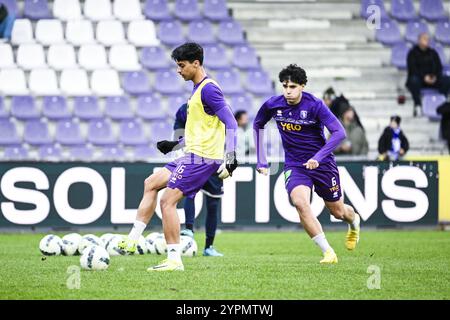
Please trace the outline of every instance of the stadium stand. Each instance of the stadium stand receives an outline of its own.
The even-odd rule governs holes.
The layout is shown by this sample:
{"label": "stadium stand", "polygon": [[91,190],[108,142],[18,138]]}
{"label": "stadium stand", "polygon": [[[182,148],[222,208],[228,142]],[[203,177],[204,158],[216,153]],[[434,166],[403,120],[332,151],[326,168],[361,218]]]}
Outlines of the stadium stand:
{"label": "stadium stand", "polygon": [[[207,72],[219,82],[234,110],[246,109],[252,119],[264,99],[273,94],[279,70],[293,61],[305,68],[309,77],[307,90],[319,96],[331,85],[351,99],[367,131],[371,155],[375,156],[379,132],[393,111],[405,119],[403,128],[413,142],[411,152],[444,153],[444,142],[437,140],[438,124],[424,117],[412,118],[409,107],[396,105],[397,86],[403,86],[406,54],[414,35],[423,27],[435,32],[435,44],[447,65],[450,39],[448,18],[444,6],[437,5],[430,8],[421,1],[400,0],[396,1],[367,0],[360,3],[353,1],[321,0],[314,2],[261,2],[238,0],[27,0],[23,1],[2,0],[17,16],[10,43],[0,43],[0,128],[3,133],[0,139],[0,155],[2,160],[80,160],[85,161],[108,160],[132,161],[166,157],[158,154],[153,142],[171,137],[174,112],[191,91],[192,85],[182,82],[169,58],[173,47],[189,40],[204,44]],[[383,28],[376,31],[369,29],[362,18],[368,5],[382,3]],[[424,100],[431,113],[442,99],[431,92]],[[278,152],[276,141],[271,141],[269,151]]]}

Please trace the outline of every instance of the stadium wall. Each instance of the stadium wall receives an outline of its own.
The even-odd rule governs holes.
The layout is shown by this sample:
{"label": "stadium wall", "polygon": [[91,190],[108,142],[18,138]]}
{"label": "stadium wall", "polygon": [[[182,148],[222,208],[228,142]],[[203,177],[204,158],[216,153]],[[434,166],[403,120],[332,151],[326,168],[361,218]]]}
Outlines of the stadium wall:
{"label": "stadium wall", "polygon": [[[45,228],[116,227],[130,225],[134,220],[138,204],[142,194],[144,179],[150,174],[164,166],[163,163],[61,163],[10,162],[0,164],[0,228]],[[363,218],[365,225],[381,227],[436,226],[441,218],[445,219],[448,214],[438,215],[438,211],[446,208],[440,204],[440,192],[443,187],[438,180],[442,178],[437,161],[384,162],[358,161],[354,162],[338,162],[345,201],[353,205]],[[256,173],[254,165],[241,165],[230,179],[225,180],[219,227],[264,226],[277,227],[298,225],[299,219],[295,208],[290,204],[284,185],[283,163],[272,163],[270,176],[263,176]],[[330,216],[324,206],[323,200],[314,193],[312,200],[313,211],[324,225],[344,225]],[[197,224],[204,219],[203,193],[199,193],[196,198],[196,214],[199,218]],[[157,218],[153,218],[150,226],[161,227],[161,213],[158,205],[156,212]],[[178,210],[182,224],[185,220],[181,204]]]}

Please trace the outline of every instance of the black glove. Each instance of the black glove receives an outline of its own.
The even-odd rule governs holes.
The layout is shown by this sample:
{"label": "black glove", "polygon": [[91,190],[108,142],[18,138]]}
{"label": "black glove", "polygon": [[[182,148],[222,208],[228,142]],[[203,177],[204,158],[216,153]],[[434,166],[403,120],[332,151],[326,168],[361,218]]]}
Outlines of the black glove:
{"label": "black glove", "polygon": [[165,140],[157,142],[157,149],[164,154],[166,154],[172,151],[175,147],[175,146],[179,144],[179,141],[172,141]]}
{"label": "black glove", "polygon": [[236,158],[236,152],[234,151],[227,153],[225,157],[225,167],[227,170],[230,176],[232,176],[232,172],[238,167],[238,162]]}

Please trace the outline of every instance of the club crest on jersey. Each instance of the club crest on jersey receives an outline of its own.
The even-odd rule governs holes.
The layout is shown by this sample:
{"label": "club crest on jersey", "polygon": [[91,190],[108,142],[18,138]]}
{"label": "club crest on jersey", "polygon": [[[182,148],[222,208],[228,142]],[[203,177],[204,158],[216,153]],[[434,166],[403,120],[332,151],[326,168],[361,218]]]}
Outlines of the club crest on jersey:
{"label": "club crest on jersey", "polygon": [[306,110],[302,110],[301,112],[300,110],[300,118],[302,119],[306,119],[307,117],[307,111]]}

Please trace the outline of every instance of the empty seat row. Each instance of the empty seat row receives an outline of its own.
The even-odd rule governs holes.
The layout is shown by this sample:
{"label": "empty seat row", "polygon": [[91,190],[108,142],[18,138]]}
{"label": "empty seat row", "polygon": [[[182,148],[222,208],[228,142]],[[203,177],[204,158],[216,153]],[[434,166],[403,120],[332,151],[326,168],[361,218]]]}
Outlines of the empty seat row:
{"label": "empty seat row", "polygon": [[[111,67],[119,71],[135,71],[141,69],[141,64],[150,70],[161,69],[166,69],[174,66],[168,59],[166,52],[161,47],[144,47],[139,58],[136,48],[131,45],[115,45],[111,47],[108,54],[105,47],[97,44],[85,45],[81,46],[78,51],[78,60],[74,47],[68,44],[63,44],[53,45],[49,47],[46,58],[43,46],[39,44],[23,44],[18,47],[17,53],[16,64],[14,60],[13,48],[8,44],[0,44],[0,68],[12,68],[17,66],[26,70],[48,67],[58,70],[73,68],[79,66],[87,70],[92,70]],[[233,65],[243,70],[254,69],[259,69],[260,65],[258,57],[254,48],[244,45],[234,47],[231,61]],[[226,50],[220,45],[209,45],[204,47],[205,51],[205,67],[213,69],[225,69],[230,67],[230,61],[226,54]]]}
{"label": "empty seat row", "polygon": [[9,119],[0,119],[0,128],[3,133],[0,142],[1,146],[19,144],[23,141],[32,145],[46,145],[55,142],[65,145],[83,145],[89,142],[95,145],[111,145],[119,143],[126,145],[143,145],[161,140],[170,138],[171,132],[171,124],[164,121],[159,121],[143,124],[138,121],[132,120],[122,120],[118,126],[118,132],[117,136],[110,121],[101,119],[91,120],[87,125],[87,131],[85,136],[79,122],[70,119],[57,121],[53,134],[52,135],[47,121],[41,119],[29,120],[24,123],[23,137],[21,137],[14,122]]}
{"label": "empty seat row", "polygon": [[[109,51],[108,59],[104,46],[95,44],[81,46],[78,52],[78,65],[74,47],[66,44],[56,45],[49,46],[46,59],[43,46],[36,44],[23,44],[18,47],[16,60],[17,66],[25,70],[49,67],[57,70],[61,70],[71,68],[75,68],[79,66],[87,70],[93,70],[111,67],[119,71],[130,71],[139,70],[141,67],[139,63],[136,48],[131,45],[114,45]],[[15,67],[12,48],[7,44],[0,44],[0,55],[2,58],[0,61],[0,68],[10,68]]]}
{"label": "empty seat row", "polygon": [[[375,36],[378,41],[386,45],[394,45],[403,41],[403,37],[401,33],[400,29],[396,21],[392,20],[386,20],[381,22],[380,28],[376,30]],[[420,21],[411,21],[406,24],[405,39],[410,42],[417,43],[418,37],[421,33],[426,33],[431,34],[428,26],[426,22]],[[434,36],[436,40],[446,45],[450,45],[450,21],[448,20],[437,22]]]}
{"label": "empty seat row", "polygon": [[[449,18],[445,11],[442,0],[420,0],[418,15],[416,11],[412,0],[391,0],[391,6],[390,15],[395,19],[402,21],[411,21],[419,19],[421,17],[429,21],[437,21]],[[378,11],[382,19],[388,19],[389,15],[385,7],[383,0],[361,0],[361,9],[360,13],[363,18],[367,18]]]}
{"label": "empty seat row", "polygon": [[[17,19],[14,24],[11,36],[11,42],[16,45],[21,44],[39,42],[44,45],[60,44],[66,42],[68,42],[76,46],[98,42],[106,46],[111,46],[117,44],[123,44],[127,42],[123,25],[120,21],[114,20],[102,21],[97,24],[94,37],[94,29],[91,21],[85,20],[78,20],[68,21],[65,30],[65,39],[64,34],[63,26],[60,20],[54,19],[41,19],[36,24],[35,34],[33,37],[33,28],[30,20],[26,19]],[[127,36],[128,41],[136,46],[147,46],[158,45],[159,41],[156,37],[156,32],[154,22],[147,20],[139,20],[128,23]]]}
{"label": "empty seat row", "polygon": [[112,69],[102,69],[94,71],[89,82],[88,76],[85,70],[79,69],[67,69],[62,71],[59,84],[56,73],[53,69],[35,69],[31,71],[27,85],[25,74],[22,69],[3,69],[0,73],[0,93],[7,95],[22,95],[30,93],[37,95],[48,95],[63,94],[73,96],[96,94],[102,96],[115,95],[119,95],[123,93],[117,71]]}
{"label": "empty seat row", "polygon": [[[80,19],[84,17],[94,21],[106,20],[116,18],[126,22],[146,17],[157,21],[172,18],[172,14],[167,0],[146,0],[141,11],[141,4],[139,0],[105,0],[84,0],[84,7],[79,0],[53,0],[52,13],[49,6],[48,0],[24,0],[23,16],[32,19],[40,19],[54,17],[64,21]],[[228,12],[225,0],[204,0],[202,11],[197,0],[176,0],[174,6],[173,14],[180,19],[187,20],[199,19],[203,16],[213,21],[226,20],[230,18]],[[15,0],[0,0],[7,3],[9,10],[19,16],[21,16],[20,12]]]}

